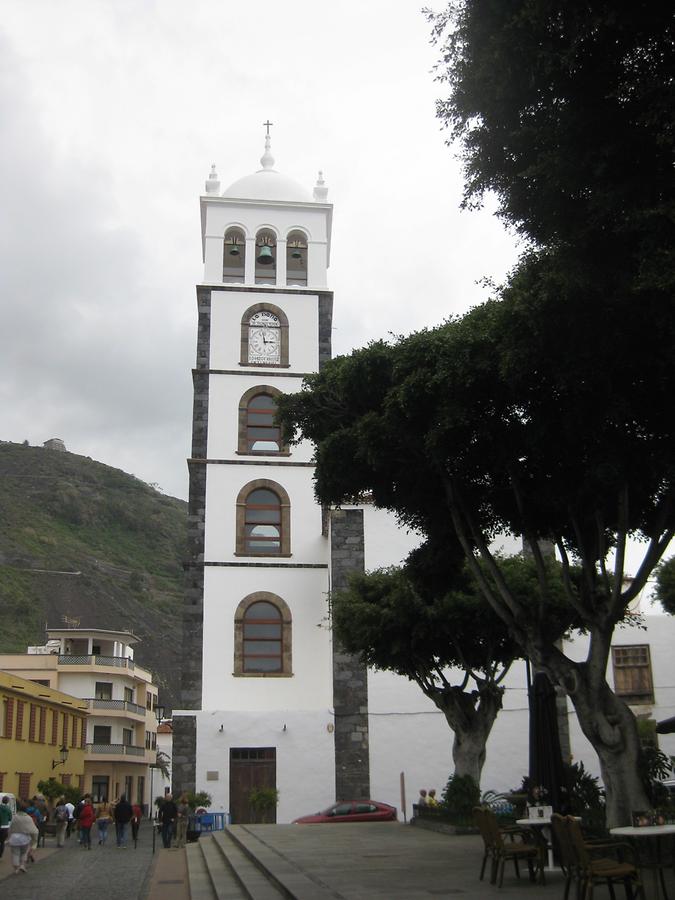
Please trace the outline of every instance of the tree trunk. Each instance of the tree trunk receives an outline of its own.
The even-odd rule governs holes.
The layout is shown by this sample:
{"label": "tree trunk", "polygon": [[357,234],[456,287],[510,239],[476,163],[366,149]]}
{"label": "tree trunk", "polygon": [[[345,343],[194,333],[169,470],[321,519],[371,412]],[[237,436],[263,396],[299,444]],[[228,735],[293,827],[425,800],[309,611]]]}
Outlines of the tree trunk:
{"label": "tree trunk", "polygon": [[606,819],[608,828],[631,825],[631,811],[648,809],[650,805],[638,772],[640,746],[635,718],[627,706],[610,689],[606,683],[599,689],[594,689],[586,683],[584,679],[579,679],[579,686],[570,696],[583,732],[598,755],[606,796]]}
{"label": "tree trunk", "polygon": [[470,775],[479,787],[486,756],[486,744],[498,713],[502,706],[502,689],[492,684],[488,684],[468,694],[457,687],[444,688],[428,695],[443,713],[454,735],[452,752],[455,769],[454,774],[458,776]]}

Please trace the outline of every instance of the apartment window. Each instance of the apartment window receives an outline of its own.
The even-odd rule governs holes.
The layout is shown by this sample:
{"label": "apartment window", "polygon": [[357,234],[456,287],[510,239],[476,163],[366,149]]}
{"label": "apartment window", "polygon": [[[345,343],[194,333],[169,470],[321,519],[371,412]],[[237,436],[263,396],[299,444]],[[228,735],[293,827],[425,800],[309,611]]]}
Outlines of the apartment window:
{"label": "apartment window", "polygon": [[111,744],[111,726],[107,726],[95,725],[93,729],[93,744]]}
{"label": "apartment window", "polygon": [[126,702],[133,703],[134,701],[134,696],[132,688],[124,687],[124,699]]}
{"label": "apartment window", "polygon": [[29,720],[28,737],[29,742],[36,742],[37,711],[37,706],[34,704],[30,704],[29,716]]}
{"label": "apartment window", "polygon": [[612,651],[615,691],[626,703],[634,705],[654,703],[654,696],[649,645],[634,645],[632,646],[618,646],[612,647]]}
{"label": "apartment window", "polygon": [[69,786],[71,783],[72,775],[69,773],[64,773],[59,779],[64,786]]}
{"label": "apartment window", "polygon": [[80,721],[80,746],[81,750],[86,748],[86,721],[83,717]]}
{"label": "apartment window", "polygon": [[78,720],[76,716],[73,716],[72,719],[71,738],[71,742],[70,746],[74,748],[78,746],[77,732]]}
{"label": "apartment window", "polygon": [[16,717],[15,736],[16,740],[23,740],[23,725],[25,702],[17,699],[16,704]]}
{"label": "apartment window", "polygon": [[68,739],[68,735],[69,717],[67,713],[62,713],[62,740],[64,745],[67,744]]}
{"label": "apartment window", "polygon": [[109,776],[99,775],[92,775],[92,800],[96,803],[106,802],[109,798]]}
{"label": "apartment window", "polygon": [[10,698],[4,698],[3,701],[2,716],[2,720],[0,724],[0,735],[3,737],[11,737],[13,725],[14,701]]}
{"label": "apartment window", "polygon": [[30,785],[32,773],[17,773],[19,777],[18,788],[18,796],[22,798],[26,799],[31,797]]}
{"label": "apartment window", "polygon": [[126,746],[131,746],[133,743],[133,730],[124,728],[123,731],[123,744]]}
{"label": "apartment window", "polygon": [[151,734],[148,730],[145,733],[145,748],[150,750],[151,746]]}
{"label": "apartment window", "polygon": [[127,775],[125,778],[125,786],[124,793],[127,799],[130,803],[133,802],[133,776]]}
{"label": "apartment window", "polygon": [[47,709],[44,707],[40,707],[39,712],[39,743],[46,743],[46,731]]}
{"label": "apartment window", "polygon": [[142,807],[144,803],[145,795],[145,777],[138,775],[137,778],[137,788],[136,801],[138,805]]}
{"label": "apartment window", "polygon": [[153,732],[151,735],[151,749],[154,750],[157,748],[157,737],[156,733]]}
{"label": "apartment window", "polygon": [[52,724],[50,744],[54,746],[58,743],[58,713],[56,710],[52,710]]}
{"label": "apartment window", "polygon": [[99,700],[112,700],[112,683],[104,682],[96,682],[95,687],[95,698]]}

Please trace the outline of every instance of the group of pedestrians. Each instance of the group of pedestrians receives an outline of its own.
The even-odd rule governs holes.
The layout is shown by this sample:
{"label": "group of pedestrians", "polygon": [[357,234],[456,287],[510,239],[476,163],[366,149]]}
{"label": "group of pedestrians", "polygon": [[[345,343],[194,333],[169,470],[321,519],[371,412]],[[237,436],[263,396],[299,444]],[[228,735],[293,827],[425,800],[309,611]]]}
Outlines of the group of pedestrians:
{"label": "group of pedestrians", "polygon": [[169,792],[164,798],[159,811],[159,819],[161,823],[162,842],[165,849],[171,849],[172,840],[175,835],[176,848],[185,848],[188,823],[190,811],[187,794],[183,793],[176,803]]}
{"label": "group of pedestrians", "polygon": [[417,803],[417,807],[437,807],[439,804],[436,795],[436,790],[431,788],[428,792],[426,789],[420,789],[419,796]]}
{"label": "group of pedestrians", "polygon": [[103,846],[107,843],[109,825],[115,825],[116,846],[121,849],[126,849],[129,825],[131,827],[132,837],[135,842],[138,836],[138,831],[142,817],[142,810],[138,804],[131,804],[123,794],[115,803],[111,804],[105,799],[95,807],[88,793],[74,810],[73,818],[76,822],[79,836],[78,840],[83,849],[90,850],[92,845],[91,835],[92,829],[95,824],[99,846]]}

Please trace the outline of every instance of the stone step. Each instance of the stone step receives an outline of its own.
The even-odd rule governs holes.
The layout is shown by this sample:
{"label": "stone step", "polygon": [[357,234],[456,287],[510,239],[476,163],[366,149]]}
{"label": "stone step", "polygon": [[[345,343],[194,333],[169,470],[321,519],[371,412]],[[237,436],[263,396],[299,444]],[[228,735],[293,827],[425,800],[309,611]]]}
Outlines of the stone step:
{"label": "stone step", "polygon": [[[265,843],[264,838],[253,833],[246,825],[232,825],[226,827],[225,832],[218,832],[216,839],[221,847],[226,849],[228,839],[236,844],[252,864],[255,864],[278,889],[277,897],[281,896],[290,900],[335,900],[336,894],[320,881],[305,874],[278,851]],[[259,900],[268,900],[262,896]],[[251,900],[258,900],[257,896]]]}
{"label": "stone step", "polygon": [[[214,832],[209,842],[204,843],[205,857],[207,847],[209,854],[208,861],[210,874],[227,871],[231,879],[235,879],[240,893],[236,896],[252,900],[287,900],[288,895],[279,889],[270,880],[266,872],[259,867],[226,832]],[[226,900],[223,898],[218,894],[218,900]],[[199,840],[204,841],[204,836]]]}
{"label": "stone step", "polygon": [[190,900],[217,900],[202,851],[199,842],[186,844],[186,858]]}
{"label": "stone step", "polygon": [[[221,850],[215,840],[213,835],[203,834],[199,841],[202,855],[209,877],[215,900],[251,900],[251,895],[228,858]],[[272,900],[278,900],[279,894],[274,894]]]}

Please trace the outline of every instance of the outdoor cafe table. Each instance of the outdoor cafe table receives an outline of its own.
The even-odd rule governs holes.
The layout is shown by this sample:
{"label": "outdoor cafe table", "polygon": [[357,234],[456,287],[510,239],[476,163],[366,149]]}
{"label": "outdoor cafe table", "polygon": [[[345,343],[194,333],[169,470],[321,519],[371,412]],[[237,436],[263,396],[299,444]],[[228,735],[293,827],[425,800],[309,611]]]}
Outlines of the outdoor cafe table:
{"label": "outdoor cafe table", "polygon": [[654,891],[653,897],[658,900],[662,897],[668,900],[663,873],[664,866],[662,862],[661,851],[662,838],[668,835],[675,836],[675,824],[668,825],[644,826],[637,827],[633,826],[614,827],[610,829],[610,834],[633,839],[654,839],[655,858],[653,866],[645,866],[641,863],[639,847],[637,847],[638,862],[641,868],[652,867]]}
{"label": "outdoor cafe table", "polygon": [[547,817],[540,817],[524,818],[516,820],[518,825],[528,827],[537,827],[542,829],[541,840],[542,848],[545,844],[548,856],[548,865],[545,870],[550,871],[556,869],[554,862],[552,844],[550,839],[551,835],[550,826],[551,828],[551,819],[548,815]]}

